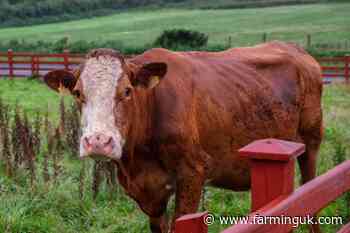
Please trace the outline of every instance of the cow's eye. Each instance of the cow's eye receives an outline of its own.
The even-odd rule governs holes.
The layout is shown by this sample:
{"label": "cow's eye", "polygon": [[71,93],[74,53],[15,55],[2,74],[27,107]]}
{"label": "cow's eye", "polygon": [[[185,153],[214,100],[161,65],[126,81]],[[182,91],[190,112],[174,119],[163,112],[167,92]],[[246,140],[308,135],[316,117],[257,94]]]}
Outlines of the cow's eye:
{"label": "cow's eye", "polygon": [[125,89],[124,96],[125,97],[129,97],[130,96],[132,92],[132,88],[128,87]]}

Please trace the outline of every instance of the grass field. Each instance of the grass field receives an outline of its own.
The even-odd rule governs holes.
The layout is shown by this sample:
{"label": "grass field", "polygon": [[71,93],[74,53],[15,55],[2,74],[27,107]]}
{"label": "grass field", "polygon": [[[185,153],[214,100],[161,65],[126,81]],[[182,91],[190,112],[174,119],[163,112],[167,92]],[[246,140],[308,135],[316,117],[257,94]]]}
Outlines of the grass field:
{"label": "grass field", "polygon": [[209,45],[222,44],[227,43],[228,37],[232,36],[232,45],[244,45],[255,44],[261,41],[263,32],[268,33],[269,39],[291,40],[301,43],[305,42],[306,34],[310,33],[314,42],[344,41],[350,39],[350,3],[336,3],[332,4],[319,4],[248,9],[206,10],[169,9],[157,10],[135,10],[104,17],[99,17],[75,21],[26,27],[0,29],[0,41],[5,41],[13,39],[33,41],[40,40],[57,40],[65,36],[72,40],[119,40],[126,46],[141,46],[152,43],[163,30],[173,28],[184,28],[197,30],[209,34]]}
{"label": "grass field", "polygon": [[[79,172],[82,166],[82,162],[65,153],[60,162],[61,171],[57,183],[44,183],[41,177],[43,156],[46,154],[45,149],[36,157],[37,162],[38,178],[34,188],[29,187],[28,174],[25,170],[14,178],[6,178],[4,168],[4,163],[0,162],[0,197],[1,201],[0,206],[0,232],[13,233],[54,233],[58,232],[73,233],[79,232],[86,233],[122,233],[129,232],[133,233],[148,232],[147,218],[142,213],[134,202],[125,195],[120,187],[116,187],[113,191],[105,185],[94,201],[91,196],[91,172],[92,162],[85,161],[87,168],[90,172],[86,175],[84,197],[81,201],[79,197]],[[325,88],[323,100],[326,132],[324,141],[322,145],[318,163],[318,175],[323,173],[336,165],[336,150],[340,144],[347,147],[346,143],[350,138],[350,124],[349,120],[350,114],[350,88],[345,86],[330,85]],[[16,80],[0,80],[0,96],[4,102],[13,106],[16,102],[31,114],[36,112],[45,113],[49,104],[50,119],[55,122],[58,118],[58,108],[60,96],[48,90],[46,86],[35,80],[14,79]],[[250,206],[249,193],[236,193],[207,187],[205,202],[206,209],[216,216],[227,215],[237,216],[248,214]],[[340,198],[321,213],[326,216],[344,216],[344,221],[348,221],[349,211],[346,207],[348,205],[345,198]],[[325,233],[335,232],[340,226],[322,225]],[[216,224],[210,227],[210,233],[216,233],[227,227]],[[298,232],[306,232],[306,227],[302,227]],[[170,213],[174,206],[173,201],[170,206]]]}

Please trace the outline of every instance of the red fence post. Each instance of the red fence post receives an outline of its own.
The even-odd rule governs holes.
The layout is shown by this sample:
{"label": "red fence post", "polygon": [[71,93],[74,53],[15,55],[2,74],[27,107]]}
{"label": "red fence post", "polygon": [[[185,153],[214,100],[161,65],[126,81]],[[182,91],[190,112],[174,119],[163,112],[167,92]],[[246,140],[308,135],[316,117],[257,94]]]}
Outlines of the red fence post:
{"label": "red fence post", "polygon": [[33,54],[31,57],[31,75],[34,76],[35,72],[35,59]]}
{"label": "red fence post", "polygon": [[12,79],[14,75],[13,66],[13,51],[12,49],[8,49],[8,59],[9,73],[9,77]]}
{"label": "red fence post", "polygon": [[305,152],[305,144],[297,143],[274,139],[264,139],[255,141],[239,150],[240,155],[249,159],[250,159],[251,171],[251,188],[252,212],[256,211],[278,197],[286,196],[292,193],[294,189],[294,176],[295,158]]}
{"label": "red fence post", "polygon": [[346,55],[345,58],[344,74],[345,79],[347,84],[349,83],[350,75],[350,55]]}
{"label": "red fence post", "polygon": [[175,233],[208,233],[208,228],[207,224],[204,224],[208,221],[206,219],[208,215],[207,211],[202,213],[198,213],[185,215],[177,219],[175,223]]}
{"label": "red fence post", "polygon": [[64,62],[65,70],[69,70],[69,50],[64,50],[63,53]]}
{"label": "red fence post", "polygon": [[38,77],[40,74],[40,56],[36,55],[35,58],[36,70],[35,68],[35,73]]}

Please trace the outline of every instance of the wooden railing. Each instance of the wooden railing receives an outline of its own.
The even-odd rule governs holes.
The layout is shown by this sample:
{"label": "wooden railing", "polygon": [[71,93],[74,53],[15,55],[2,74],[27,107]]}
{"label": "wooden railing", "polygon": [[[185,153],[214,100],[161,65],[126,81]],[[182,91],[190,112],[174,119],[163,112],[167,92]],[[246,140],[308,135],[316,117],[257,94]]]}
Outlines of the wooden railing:
{"label": "wooden railing", "polygon": [[318,59],[318,60],[322,66],[323,75],[329,82],[333,79],[338,79],[341,77],[343,77],[347,83],[350,81],[350,56],[346,56],[342,57],[331,57],[327,58],[323,57]]}
{"label": "wooden railing", "polygon": [[59,69],[66,69],[68,70],[73,69],[85,59],[85,55],[81,54],[73,54],[66,50],[62,53],[53,54],[43,53],[37,53],[15,52],[9,50],[5,53],[0,53],[0,76],[19,77],[37,76],[41,76],[45,74],[49,71]]}
{"label": "wooden railing", "polygon": [[[72,54],[66,49],[64,53],[48,54],[13,52],[11,49],[6,52],[0,53],[0,76],[19,77],[33,76],[34,75],[41,76],[52,70],[59,69],[72,69],[85,59],[85,54]],[[339,57],[319,58],[318,60],[322,66],[324,81],[326,84],[336,80],[342,80],[350,81],[350,56],[345,56],[343,57]]]}
{"label": "wooden railing", "polygon": [[[265,216],[282,217],[306,217],[314,215],[330,203],[338,198],[344,193],[350,190],[350,161],[346,161],[324,174],[318,177],[293,191],[294,169],[295,158],[299,155],[304,152],[304,145],[284,141],[267,139],[254,142],[240,150],[240,155],[250,159],[251,164],[252,204],[252,212],[248,217],[246,222],[234,225],[221,232],[224,233],[285,233],[290,232],[294,229],[292,224],[257,224],[256,219],[256,215],[260,218]],[[208,228],[206,224],[207,213],[196,213],[198,214],[186,215],[177,220],[175,226],[175,233],[208,233]],[[339,233],[346,233],[350,232],[350,223],[340,229]]]}

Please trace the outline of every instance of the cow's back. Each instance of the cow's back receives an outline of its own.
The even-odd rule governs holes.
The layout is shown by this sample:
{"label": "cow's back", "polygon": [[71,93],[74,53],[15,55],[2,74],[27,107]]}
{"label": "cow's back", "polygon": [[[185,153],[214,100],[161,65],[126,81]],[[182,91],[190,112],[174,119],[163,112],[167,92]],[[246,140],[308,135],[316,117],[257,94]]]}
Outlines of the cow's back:
{"label": "cow's back", "polygon": [[319,67],[315,61],[301,49],[295,46],[278,42],[274,42],[254,47],[232,49],[222,52],[215,53],[199,52],[172,52],[162,49],[151,50],[135,58],[135,62],[150,61],[166,62],[168,66],[168,72],[162,83],[155,89],[155,115],[157,124],[153,132],[160,141],[169,141],[172,137],[200,145],[212,158],[213,168],[218,167],[220,171],[213,169],[209,175],[215,185],[235,189],[245,189],[249,182],[248,166],[246,161],[240,161],[236,153],[238,149],[254,140],[264,138],[276,138],[300,141],[300,129],[302,112],[305,106],[320,109],[320,98],[322,87]]}

